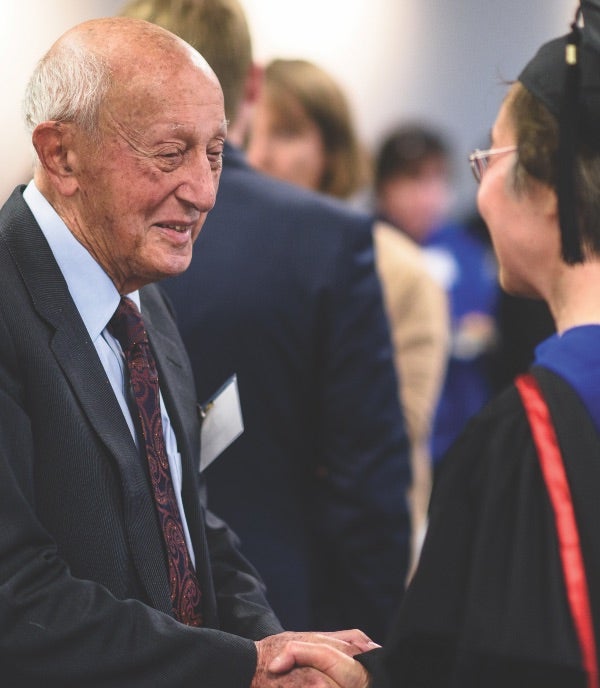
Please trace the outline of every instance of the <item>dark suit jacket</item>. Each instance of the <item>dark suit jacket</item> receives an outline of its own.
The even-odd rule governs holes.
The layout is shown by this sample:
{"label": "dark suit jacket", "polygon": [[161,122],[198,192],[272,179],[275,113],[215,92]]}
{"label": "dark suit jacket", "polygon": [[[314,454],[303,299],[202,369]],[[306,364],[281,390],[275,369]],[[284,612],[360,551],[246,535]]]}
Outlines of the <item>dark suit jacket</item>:
{"label": "dark suit jacket", "polygon": [[401,598],[407,563],[408,524],[405,497],[409,476],[406,439],[398,400],[389,334],[374,266],[371,219],[349,209],[345,204],[272,180],[250,169],[239,151],[228,145],[216,204],[197,241],[191,266],[183,275],[163,283],[175,305],[180,330],[189,352],[201,401],[212,395],[231,374],[237,373],[246,431],[206,470],[210,505],[240,534],[242,549],[266,580],[269,600],[286,628],[296,629],[358,626],[381,638],[390,614]]}
{"label": "dark suit jacket", "polygon": [[176,622],[171,616],[166,560],[148,477],[100,361],[48,245],[17,188],[0,212],[0,631],[0,674],[13,677],[13,686],[187,686],[208,685],[237,687],[249,684],[255,667],[255,645],[230,633],[258,639],[281,628],[268,607],[252,568],[236,551],[230,530],[204,510],[198,494],[199,425],[189,363],[161,294],[154,285],[141,290],[142,310],[158,365],[164,397],[177,437],[183,465],[184,505],[196,557],[207,627],[192,629]]}

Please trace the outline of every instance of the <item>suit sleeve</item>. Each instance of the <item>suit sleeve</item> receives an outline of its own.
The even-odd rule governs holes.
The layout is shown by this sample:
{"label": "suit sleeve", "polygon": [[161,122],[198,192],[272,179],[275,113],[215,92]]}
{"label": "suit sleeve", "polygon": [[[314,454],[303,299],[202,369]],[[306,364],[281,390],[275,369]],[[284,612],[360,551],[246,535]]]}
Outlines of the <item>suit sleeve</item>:
{"label": "suit sleeve", "polygon": [[209,511],[205,511],[206,535],[211,558],[211,568],[215,589],[220,627],[224,630],[257,640],[284,630],[266,601],[265,588],[258,573],[240,553],[238,539],[225,523]]}
{"label": "suit sleeve", "polygon": [[318,450],[319,497],[315,511],[316,525],[323,534],[329,557],[334,559],[336,570],[327,573],[335,579],[339,598],[337,606],[352,612],[341,622],[360,627],[375,639],[382,640],[388,625],[390,614],[398,605],[403,593],[408,560],[409,526],[406,493],[410,480],[408,444],[398,396],[389,329],[384,310],[380,284],[375,269],[371,223],[367,219],[352,233],[348,233],[339,249],[336,271],[332,278],[332,291],[324,305],[321,363],[322,377],[325,382],[318,417],[323,419]]}
{"label": "suit sleeve", "polygon": [[[44,448],[35,444],[35,422],[25,410],[28,402],[25,391],[28,371],[24,369],[3,319],[0,319],[0,548],[0,664],[4,681],[10,677],[14,686],[80,687],[113,688],[124,685],[130,688],[180,686],[229,686],[233,688],[249,685],[256,666],[256,653],[252,641],[215,630],[189,628],[136,599],[119,600],[102,585],[73,576],[48,532],[37,517],[34,478],[37,461],[44,461]],[[39,388],[38,392],[47,404],[53,403],[53,390]]]}

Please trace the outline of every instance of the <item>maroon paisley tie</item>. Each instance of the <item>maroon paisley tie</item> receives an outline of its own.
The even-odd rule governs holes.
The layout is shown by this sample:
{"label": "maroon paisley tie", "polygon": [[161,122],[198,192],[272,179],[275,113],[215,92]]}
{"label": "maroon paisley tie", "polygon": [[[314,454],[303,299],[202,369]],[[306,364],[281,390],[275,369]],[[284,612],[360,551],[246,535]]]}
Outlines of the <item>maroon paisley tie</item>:
{"label": "maroon paisley tie", "polygon": [[171,600],[175,617],[181,622],[191,626],[202,625],[201,608],[201,592],[185,540],[184,531],[172,481],[164,439],[160,408],[158,375],[141,314],[134,303],[129,298],[123,297],[108,325],[108,330],[121,344],[129,372],[131,388],[136,402],[157,512],[164,536],[168,560]]}

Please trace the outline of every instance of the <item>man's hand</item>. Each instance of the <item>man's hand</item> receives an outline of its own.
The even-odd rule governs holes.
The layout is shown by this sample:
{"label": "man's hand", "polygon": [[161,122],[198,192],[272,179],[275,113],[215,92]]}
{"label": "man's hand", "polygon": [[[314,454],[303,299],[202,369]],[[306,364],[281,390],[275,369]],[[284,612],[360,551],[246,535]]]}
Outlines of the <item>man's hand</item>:
{"label": "man's hand", "polygon": [[282,652],[278,654],[268,667],[269,672],[276,674],[287,674],[291,671],[292,676],[302,670],[296,667],[311,667],[329,678],[335,686],[342,688],[370,688],[370,678],[365,668],[350,655],[330,645],[296,640],[287,642]]}
{"label": "man's hand", "polygon": [[[298,686],[316,688],[336,688],[340,686],[346,688],[346,684],[337,682],[348,678],[347,688],[366,688],[368,681],[367,673],[361,665],[351,659],[354,655],[378,647],[365,634],[357,630],[348,630],[328,633],[296,633],[288,632],[268,637],[256,643],[258,657],[257,668],[250,688],[294,688]],[[341,659],[347,660],[348,664],[338,664]],[[362,683],[357,682],[359,676],[363,679]],[[328,651],[322,654],[318,651],[323,649]]]}

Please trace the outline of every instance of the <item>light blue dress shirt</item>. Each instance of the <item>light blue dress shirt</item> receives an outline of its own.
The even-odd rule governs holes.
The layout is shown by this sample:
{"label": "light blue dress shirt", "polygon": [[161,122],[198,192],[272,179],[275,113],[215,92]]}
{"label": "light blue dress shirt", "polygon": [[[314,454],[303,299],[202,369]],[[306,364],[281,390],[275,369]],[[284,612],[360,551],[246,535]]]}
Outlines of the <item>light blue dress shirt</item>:
{"label": "light blue dress shirt", "polygon": [[[119,304],[121,296],[107,274],[87,250],[74,236],[32,180],[25,190],[23,196],[42,231],[65,279],[71,296],[97,351],[134,440],[139,450],[139,441],[130,409],[135,407],[125,372],[125,360],[120,344],[107,330],[106,326]],[[160,399],[162,423],[172,480],[190,555],[195,566],[194,554],[181,498],[182,480],[181,459],[173,429],[161,394]],[[136,291],[127,295],[140,308],[140,294]]]}

